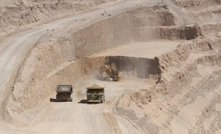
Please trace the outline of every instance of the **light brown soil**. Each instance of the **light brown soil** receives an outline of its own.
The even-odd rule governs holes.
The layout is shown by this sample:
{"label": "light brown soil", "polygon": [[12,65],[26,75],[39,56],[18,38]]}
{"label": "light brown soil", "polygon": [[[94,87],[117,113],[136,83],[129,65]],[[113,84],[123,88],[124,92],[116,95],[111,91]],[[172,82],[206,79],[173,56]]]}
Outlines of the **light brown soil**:
{"label": "light brown soil", "polygon": [[[102,5],[108,1],[76,1],[72,3],[68,0],[48,2],[44,1],[13,0],[0,2],[2,13],[7,12],[0,24],[0,28],[9,31],[4,33],[0,46],[0,102],[1,106],[0,115],[0,133],[11,134],[16,133],[20,134],[41,133],[49,134],[66,133],[96,133],[129,133],[134,134],[147,133],[154,134],[158,133],[173,134],[200,133],[201,134],[220,133],[221,129],[220,103],[221,99],[220,85],[221,63],[221,24],[220,0],[199,0],[195,1],[189,0],[136,0],[127,0],[120,3],[110,3]],[[102,104],[85,104],[86,94],[86,87],[96,84],[105,87],[106,102]],[[70,84],[74,86],[73,102],[62,103],[50,102],[50,98],[55,98],[55,89],[58,84]],[[120,82],[114,82],[110,80],[100,81],[98,71],[101,65],[115,63],[120,73]],[[32,17],[40,19],[37,26],[35,22],[26,21],[15,16],[23,13],[15,13],[21,10],[30,14],[30,20]],[[68,11],[73,11],[73,14],[80,13],[73,16],[65,17],[49,23],[44,23],[64,15],[70,15]],[[33,28],[19,32],[17,23]],[[7,16],[15,10],[13,21]],[[44,7],[45,14],[38,14]],[[15,30],[16,34],[5,35]],[[6,22],[15,22],[10,24],[5,26]],[[36,10],[29,12],[31,7]],[[45,20],[46,16],[53,16]],[[68,5],[76,8],[69,8]],[[93,9],[93,11],[85,12]]]}
{"label": "light brown soil", "polygon": [[92,55],[95,57],[102,56],[122,56],[137,57],[148,58],[152,58],[157,57],[163,54],[165,54],[176,49],[176,47],[182,42],[180,41],[160,41],[156,42],[151,41],[153,42],[135,42],[125,45],[121,45],[123,46],[116,47],[112,49],[109,49],[106,51],[96,54]]}

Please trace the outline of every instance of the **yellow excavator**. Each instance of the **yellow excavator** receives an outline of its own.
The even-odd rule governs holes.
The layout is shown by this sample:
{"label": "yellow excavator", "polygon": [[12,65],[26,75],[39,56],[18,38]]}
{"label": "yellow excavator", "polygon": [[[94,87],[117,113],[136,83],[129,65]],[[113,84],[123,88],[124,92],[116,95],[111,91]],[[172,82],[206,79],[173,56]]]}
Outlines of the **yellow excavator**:
{"label": "yellow excavator", "polygon": [[[102,65],[100,68],[99,73],[101,80],[106,80],[104,79],[108,77],[112,79],[114,81],[118,81],[119,79],[119,74],[116,66],[113,62],[111,65],[107,65],[106,63],[106,65]],[[105,76],[106,73],[106,77]]]}

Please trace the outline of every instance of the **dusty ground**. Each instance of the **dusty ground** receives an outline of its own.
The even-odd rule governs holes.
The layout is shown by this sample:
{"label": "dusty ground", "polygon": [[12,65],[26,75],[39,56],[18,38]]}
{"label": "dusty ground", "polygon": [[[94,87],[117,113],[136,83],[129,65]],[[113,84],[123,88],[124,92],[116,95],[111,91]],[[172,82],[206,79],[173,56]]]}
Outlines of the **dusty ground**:
{"label": "dusty ground", "polygon": [[[1,16],[0,21],[1,36],[0,49],[0,103],[1,107],[0,116],[0,133],[7,134],[18,134],[43,133],[47,134],[68,133],[97,133],[129,133],[134,134],[147,133],[180,134],[193,133],[206,134],[221,133],[221,102],[220,98],[221,50],[221,23],[220,0],[199,0],[195,1],[187,0],[137,0],[113,1],[106,3],[108,1],[96,1],[90,0],[72,2],[67,0],[62,1],[54,0],[50,2],[27,0],[0,1]],[[85,88],[95,83],[105,87],[106,102],[102,104],[90,104],[84,103],[86,98]],[[101,81],[97,76],[99,66],[105,63],[116,63],[119,70],[121,78],[119,82]],[[60,103],[50,102],[50,98],[55,98],[55,87],[60,84],[72,84],[74,88],[73,97],[73,102]]]}
{"label": "dusty ground", "polygon": [[107,51],[102,52],[98,54],[93,55],[94,57],[101,56],[123,56],[136,57],[149,58],[153,58],[159,56],[163,54],[165,54],[175,49],[182,41],[159,41],[157,42],[135,42],[125,45],[121,45],[123,46],[116,47],[112,49],[108,49]]}

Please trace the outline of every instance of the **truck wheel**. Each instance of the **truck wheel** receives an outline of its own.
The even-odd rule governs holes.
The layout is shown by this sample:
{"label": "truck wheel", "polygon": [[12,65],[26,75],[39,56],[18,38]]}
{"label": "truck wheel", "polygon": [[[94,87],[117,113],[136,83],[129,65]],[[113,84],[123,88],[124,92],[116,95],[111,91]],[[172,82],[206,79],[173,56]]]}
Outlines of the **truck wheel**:
{"label": "truck wheel", "polygon": [[102,104],[105,100],[103,95],[101,98],[101,102]]}
{"label": "truck wheel", "polygon": [[67,99],[68,102],[72,102],[72,99],[70,98]]}
{"label": "truck wheel", "polygon": [[68,94],[68,99],[67,100],[68,102],[72,102],[72,94]]}
{"label": "truck wheel", "polygon": [[62,100],[61,96],[62,97],[60,94],[57,94],[56,96],[56,100],[57,102],[61,102]]}

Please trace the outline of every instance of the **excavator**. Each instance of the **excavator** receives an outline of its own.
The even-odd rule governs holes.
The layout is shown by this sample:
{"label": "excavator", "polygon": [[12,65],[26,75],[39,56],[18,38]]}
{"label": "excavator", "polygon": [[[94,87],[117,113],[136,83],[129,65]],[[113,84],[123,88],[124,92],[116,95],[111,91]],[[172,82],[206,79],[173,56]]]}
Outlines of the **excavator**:
{"label": "excavator", "polygon": [[[114,81],[119,81],[119,74],[116,66],[113,62],[111,65],[107,65],[106,63],[106,65],[102,65],[100,68],[99,73],[99,77],[100,75],[101,80],[106,80],[104,79],[108,77],[110,78]],[[104,74],[106,74],[106,77],[105,76]]]}

